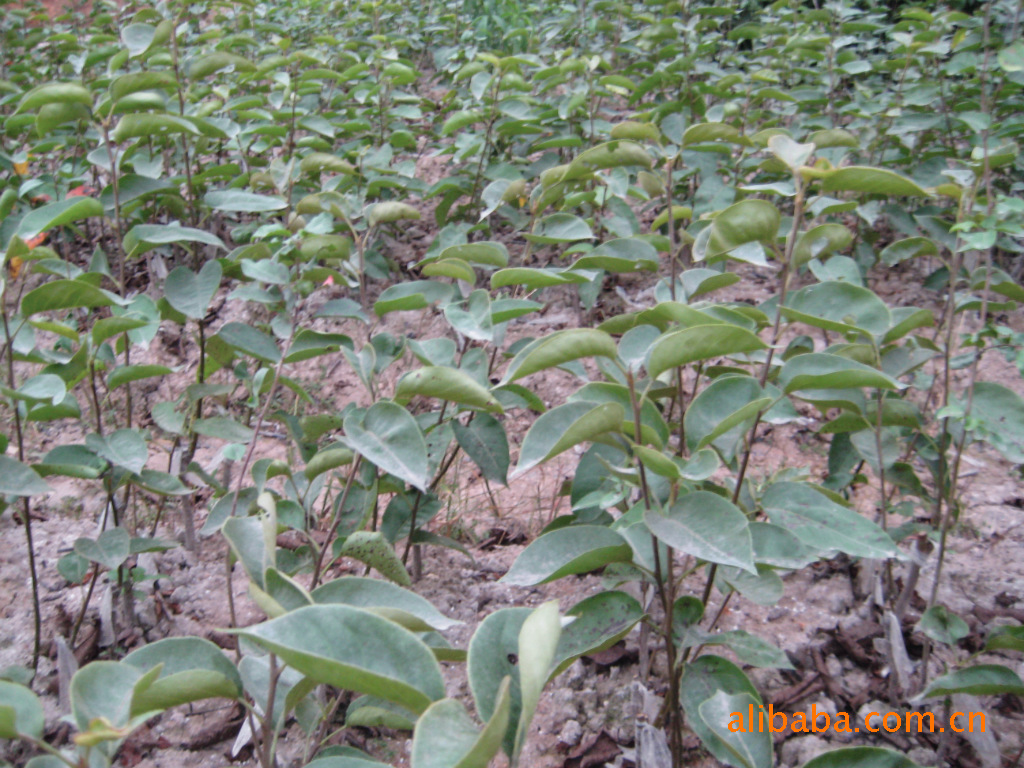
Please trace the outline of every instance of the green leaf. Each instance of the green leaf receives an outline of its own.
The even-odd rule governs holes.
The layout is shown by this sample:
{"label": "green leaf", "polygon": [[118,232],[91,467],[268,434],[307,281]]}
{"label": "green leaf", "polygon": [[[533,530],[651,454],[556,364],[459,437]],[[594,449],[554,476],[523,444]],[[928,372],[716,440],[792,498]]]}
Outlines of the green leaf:
{"label": "green leaf", "polygon": [[467,673],[470,687],[479,717],[490,721],[503,705],[504,687],[508,685],[509,707],[509,720],[503,743],[504,750],[511,755],[515,745],[515,738],[522,709],[522,694],[518,664],[519,658],[521,629],[531,612],[529,608],[516,607],[500,609],[490,614],[481,622],[469,643]]}
{"label": "green leaf", "polygon": [[719,690],[715,695],[701,702],[698,708],[699,717],[708,729],[714,733],[720,743],[729,753],[732,759],[727,761],[731,765],[743,768],[772,768],[774,755],[771,735],[768,731],[753,727],[747,730],[735,730],[729,726],[737,713],[757,712],[761,703],[746,691],[731,695]]}
{"label": "green leaf", "polygon": [[199,320],[205,317],[210,304],[220,285],[222,271],[219,261],[211,260],[204,264],[198,274],[183,266],[176,267],[167,277],[164,289],[164,296],[174,309],[191,319]]}
{"label": "green leaf", "polygon": [[749,146],[751,141],[743,136],[739,130],[731,125],[719,122],[698,123],[687,128],[683,135],[683,146],[689,146],[709,142],[720,141]]}
{"label": "green leaf", "polygon": [[507,383],[540,371],[559,366],[565,363],[585,357],[600,356],[615,359],[617,352],[615,342],[609,334],[595,329],[579,328],[572,328],[556,332],[533,342],[522,349],[509,364],[502,382]]}
{"label": "green leaf", "polygon": [[74,552],[113,571],[123,564],[130,554],[130,548],[131,538],[125,529],[119,527],[110,529],[101,533],[97,539],[81,538],[77,539],[74,544]]}
{"label": "green leaf", "polygon": [[336,552],[337,556],[350,557],[374,568],[384,576],[400,585],[407,586],[411,585],[411,578],[391,545],[380,531],[356,531],[348,536]]}
{"label": "green leaf", "polygon": [[310,594],[316,604],[343,604],[365,609],[385,617],[415,632],[444,631],[463,623],[447,617],[438,611],[429,601],[413,592],[391,583],[372,578],[347,576],[323,584]]}
{"label": "green leaf", "polygon": [[794,265],[799,266],[815,258],[824,258],[837,251],[845,250],[852,244],[853,236],[849,229],[841,224],[831,223],[825,223],[814,227],[801,234],[796,243],[793,254]]}
{"label": "green leaf", "polygon": [[1019,72],[1024,71],[1024,40],[1019,39],[999,51],[997,56],[997,60],[1001,68],[1007,72]]}
{"label": "green leaf", "polygon": [[366,611],[343,605],[316,605],[297,609],[278,618],[246,629],[232,631],[278,655],[287,664],[316,682],[375,696],[397,703],[418,714],[423,713],[431,703],[445,697],[445,686],[439,667],[430,648],[409,631],[390,621]]}
{"label": "green leaf", "polygon": [[[226,247],[221,239],[212,233],[203,230],[176,225],[156,225],[144,224],[133,227],[125,236],[123,242],[125,252],[133,258],[162,245],[188,243],[198,243],[215,246],[222,249]],[[170,291],[173,284],[175,299],[182,300],[181,288],[194,288],[205,293],[208,288],[208,280],[212,278],[213,272],[191,284],[186,282],[182,275],[182,271],[189,271],[184,267],[177,267],[168,277],[164,291]],[[219,287],[219,262],[209,262],[200,273],[202,275],[211,264],[215,264],[218,270],[217,277]],[[179,274],[172,283],[171,275]],[[168,301],[172,300],[168,294]]]}
{"label": "green leaf", "polygon": [[430,480],[426,442],[418,425],[411,414],[396,403],[384,400],[376,403],[364,412],[350,414],[344,419],[345,443],[381,469],[426,492]]}
{"label": "green leaf", "polygon": [[943,605],[934,605],[925,611],[915,628],[934,641],[948,645],[954,645],[969,634],[970,628],[966,622]]}
{"label": "green leaf", "polygon": [[686,438],[690,451],[694,452],[711,444],[729,460],[734,456],[745,425],[773,402],[753,376],[725,376],[716,379],[695,398],[686,410],[684,420]]}
{"label": "green leaf", "polygon": [[104,213],[103,207],[99,200],[89,197],[83,197],[79,196],[48,204],[31,211],[22,218],[15,233],[19,237],[26,241],[44,232],[64,226],[83,219],[100,216]]}
{"label": "green leaf", "polygon": [[566,403],[541,415],[531,427],[524,438],[517,467],[513,474],[513,478],[580,443],[591,440],[608,432],[620,430],[626,413],[620,404],[614,403],[597,404],[585,401]]}
{"label": "green leaf", "polygon": [[373,204],[366,218],[371,226],[376,226],[380,224],[392,223],[404,220],[419,220],[421,216],[420,211],[409,204],[392,201]]}
{"label": "green leaf", "polygon": [[225,343],[231,347],[266,363],[275,364],[281,362],[281,353],[276,342],[272,337],[252,326],[239,322],[231,322],[224,325],[217,335]]}
{"label": "green leaf", "polygon": [[726,499],[708,491],[697,491],[681,495],[664,513],[654,509],[645,509],[644,522],[654,535],[668,546],[708,562],[737,567],[756,574],[750,533],[746,516],[733,504]]}
{"label": "green leaf", "polygon": [[807,485],[793,482],[781,482],[771,486],[762,499],[762,504],[771,522],[792,532],[806,545],[826,556],[838,551],[852,556],[874,558],[903,557],[889,535],[877,525],[855,511],[842,506]]}
{"label": "green leaf", "polygon": [[454,368],[438,366],[426,366],[405,374],[398,383],[395,392],[395,401],[403,405],[416,395],[444,400],[496,413],[503,413],[503,408],[490,392],[465,372]]}
{"label": "green leaf", "polygon": [[6,680],[0,680],[0,731],[0,739],[15,739],[24,736],[42,740],[44,727],[44,712],[40,700],[29,688]]}
{"label": "green leaf", "polygon": [[635,142],[616,139],[596,146],[586,150],[572,161],[559,181],[568,181],[588,177],[593,171],[622,167],[639,166],[650,170],[653,164],[652,156],[641,146]]}
{"label": "green leaf", "polygon": [[75,83],[48,83],[36,87],[27,92],[20,100],[14,112],[15,115],[27,112],[34,112],[47,104],[58,104],[77,103],[87,106],[91,106],[93,101],[91,92],[81,84]]}
{"label": "green leaf", "polygon": [[221,530],[234,555],[241,564],[252,582],[262,590],[265,586],[264,575],[267,570],[275,566],[276,544],[276,525],[272,526],[259,517],[229,517],[223,524]]}
{"label": "green leaf", "polygon": [[614,562],[628,562],[632,560],[632,549],[618,533],[602,526],[578,525],[553,530],[540,536],[521,553],[500,582],[515,585],[530,586],[555,580],[567,575],[591,572]]}
{"label": "green leaf", "polygon": [[1017,696],[1024,696],[1024,683],[1014,671],[1002,665],[989,664],[974,666],[958,670],[934,679],[923,693],[916,698],[921,699],[950,696],[957,694],[982,695],[996,695],[1009,694]]}
{"label": "green leaf", "polygon": [[440,260],[455,258],[471,263],[496,267],[504,267],[508,264],[509,256],[507,248],[500,242],[483,241],[449,246],[440,252],[435,259]]}
{"label": "green leaf", "polygon": [[545,603],[533,610],[523,623],[519,635],[519,671],[521,698],[521,710],[516,729],[513,754],[513,763],[517,762],[515,758],[521,751],[527,737],[529,726],[538,705],[541,693],[553,664],[561,630],[561,625],[557,599]]}
{"label": "green leaf", "polygon": [[563,630],[556,650],[551,677],[555,676],[580,656],[601,651],[613,645],[626,636],[644,616],[643,608],[635,598],[621,591],[604,591],[583,600],[565,612],[567,617],[575,617]]}
{"label": "green leaf", "polygon": [[215,51],[193,61],[189,68],[189,77],[194,81],[200,81],[219,71],[230,68],[233,72],[251,72],[256,71],[256,65],[239,55],[224,51]]}
{"label": "green leaf", "polygon": [[683,647],[723,645],[731,649],[741,663],[762,668],[794,669],[785,653],[775,645],[743,630],[736,630],[712,634],[706,633],[695,627],[689,627]]}
{"label": "green leaf", "polygon": [[227,212],[256,213],[277,211],[286,208],[289,204],[283,199],[275,196],[261,195],[234,189],[227,189],[223,190],[213,190],[204,195],[204,202],[213,209]]}
{"label": "green leaf", "polygon": [[767,201],[755,199],[747,199],[732,205],[718,213],[713,220],[705,240],[699,237],[694,245],[694,258],[698,260],[714,260],[748,243],[758,242],[770,245],[774,243],[780,224],[780,215],[778,209]]}
{"label": "green leaf", "polygon": [[528,241],[538,244],[551,244],[566,243],[594,238],[590,226],[582,219],[574,215],[565,213],[554,213],[540,220],[532,232],[524,235]]}
{"label": "green leaf", "polygon": [[255,431],[250,427],[241,424],[230,417],[219,416],[195,420],[193,427],[194,431],[198,434],[230,442],[241,443],[248,443],[255,435]]}
{"label": "green leaf", "polygon": [[198,136],[201,132],[192,122],[184,118],[169,114],[139,113],[132,113],[122,116],[110,135],[115,142],[124,142],[134,138],[140,138],[151,139],[155,137],[186,133]]}
{"label": "green leaf", "polygon": [[34,469],[10,457],[0,455],[0,494],[6,494],[23,497],[46,493],[52,490]]}
{"label": "green leaf", "polygon": [[444,303],[450,300],[454,292],[454,286],[433,281],[411,281],[393,285],[384,290],[374,305],[374,312],[380,317],[392,311],[407,311],[425,308],[435,303]]}
{"label": "green leaf", "polygon": [[922,237],[912,237],[894,241],[884,248],[879,255],[880,260],[887,265],[893,266],[905,260],[921,256],[938,255],[938,248],[932,239]]}
{"label": "green leaf", "polygon": [[501,422],[489,414],[482,413],[475,416],[472,421],[465,425],[458,421],[452,421],[452,428],[458,444],[471,460],[477,465],[484,477],[491,481],[506,484],[510,458],[507,436]]}
{"label": "green leaf", "polygon": [[115,368],[107,377],[107,385],[109,390],[113,390],[125,384],[147,378],[165,376],[174,372],[171,368],[161,365],[128,365]]}
{"label": "green leaf", "polygon": [[[734,758],[732,747],[725,743],[701,716],[700,706],[721,692],[729,696],[746,694],[753,698],[756,711],[761,702],[760,696],[748,678],[737,666],[723,658],[713,655],[703,655],[686,665],[680,683],[680,703],[687,716],[687,722],[709,751],[720,761],[731,764]],[[727,719],[715,726],[727,725],[732,718],[731,713]]]}
{"label": "green leaf", "polygon": [[497,702],[492,715],[483,730],[479,730],[460,701],[445,699],[432,705],[418,720],[414,734],[412,750],[412,768],[486,768],[500,749],[507,730],[511,706],[510,680],[505,677],[497,695]]}
{"label": "green leaf", "polygon": [[658,266],[658,255],[656,249],[650,243],[635,237],[608,240],[579,258],[570,268],[574,269],[603,270],[614,273],[622,273],[640,270],[655,271]]}
{"label": "green leaf", "polygon": [[827,172],[821,187],[824,192],[850,191],[891,196],[929,196],[928,192],[913,181],[890,170],[863,166],[847,166]]}
{"label": "green leaf", "polygon": [[197,637],[178,637],[159,640],[130,653],[121,662],[145,672],[160,667],[159,675],[153,683],[142,690],[136,689],[132,699],[131,711],[133,716],[156,710],[160,710],[208,698],[238,699],[242,693],[242,682],[236,667],[219,648],[210,641]]}
{"label": "green leaf", "polygon": [[808,353],[795,356],[785,363],[779,375],[779,381],[787,394],[804,390],[857,388],[868,387],[883,389],[898,389],[899,385],[895,380],[878,370],[841,356],[827,353]]}
{"label": "green leaf", "polygon": [[647,367],[648,373],[655,378],[670,369],[690,363],[724,356],[748,353],[766,348],[766,344],[750,331],[742,327],[726,324],[709,324],[677,329],[664,334],[652,345],[648,354]]}
{"label": "green leaf", "polygon": [[873,747],[850,747],[827,751],[804,764],[803,768],[920,768],[920,766],[902,754],[888,749]]}
{"label": "green leaf", "polygon": [[1006,650],[1024,651],[1024,626],[998,626],[993,629],[988,638],[985,645],[985,651]]}
{"label": "green leaf", "polygon": [[971,418],[978,426],[977,432],[1006,458],[1015,463],[1024,463],[1024,399],[1017,393],[1002,385],[992,382],[978,382],[975,386]]}
{"label": "green leaf", "polygon": [[587,277],[583,272],[539,268],[514,267],[499,270],[491,276],[491,285],[492,289],[516,285],[523,285],[531,290],[542,288],[568,284],[581,284],[589,281]]}
{"label": "green leaf", "polygon": [[144,677],[143,671],[133,666],[111,661],[95,661],[84,666],[75,673],[70,684],[71,711],[80,732],[89,731],[91,722],[103,717],[114,729],[128,725],[132,718],[131,704],[136,684]]}
{"label": "green leaf", "polygon": [[806,287],[793,294],[781,311],[786,320],[802,322],[812,326],[841,333],[862,333],[879,337],[885,334],[892,325],[892,316],[887,305],[871,290],[848,282],[830,281]]}
{"label": "green leaf", "polygon": [[23,298],[21,304],[21,312],[26,317],[45,311],[64,310],[81,307],[92,308],[110,306],[121,302],[118,297],[87,282],[78,280],[59,279],[45,283],[29,292]]}

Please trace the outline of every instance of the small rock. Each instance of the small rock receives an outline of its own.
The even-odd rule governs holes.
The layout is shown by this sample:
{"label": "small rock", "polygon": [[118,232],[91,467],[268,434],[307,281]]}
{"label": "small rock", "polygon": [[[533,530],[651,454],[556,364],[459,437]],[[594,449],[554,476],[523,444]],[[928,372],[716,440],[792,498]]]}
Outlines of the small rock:
{"label": "small rock", "polygon": [[784,741],[781,750],[781,761],[783,765],[792,766],[801,766],[810,760],[830,749],[829,742],[816,735],[809,735]]}
{"label": "small rock", "polygon": [[567,720],[559,732],[557,739],[560,744],[566,747],[573,747],[579,744],[582,738],[583,730],[578,721],[574,720]]}
{"label": "small rock", "polygon": [[767,621],[776,621],[785,618],[790,615],[790,609],[776,604],[769,612],[767,616]]}

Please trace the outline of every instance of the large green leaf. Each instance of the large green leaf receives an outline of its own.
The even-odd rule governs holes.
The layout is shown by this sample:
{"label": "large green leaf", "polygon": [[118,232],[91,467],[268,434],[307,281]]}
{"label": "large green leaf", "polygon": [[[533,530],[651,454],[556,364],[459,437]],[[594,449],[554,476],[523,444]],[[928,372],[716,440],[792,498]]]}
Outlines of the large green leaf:
{"label": "large green leaf", "polygon": [[372,695],[397,703],[416,713],[423,713],[431,703],[444,697],[445,691],[440,669],[430,648],[410,632],[397,624],[367,611],[343,605],[315,605],[298,609],[268,622],[234,632],[277,654],[283,661],[316,682]]}
{"label": "large green leaf", "polygon": [[554,213],[539,221],[532,233],[524,235],[530,241],[539,244],[553,244],[566,243],[594,238],[591,228],[584,220],[574,215],[565,213]]}
{"label": "large green leaf", "polygon": [[104,211],[101,202],[93,198],[77,196],[45,205],[31,211],[22,218],[15,233],[24,240],[30,239],[46,231],[70,224],[83,219],[103,215]]}
{"label": "large green leaf", "polygon": [[825,495],[804,484],[791,482],[781,482],[771,486],[762,498],[762,504],[771,522],[792,532],[806,545],[826,556],[836,552],[843,552],[852,556],[874,558],[903,557],[889,535],[877,525],[854,511],[838,504]]}
{"label": "large green leaf", "polygon": [[130,554],[131,537],[124,528],[117,527],[102,532],[95,540],[87,538],[79,538],[74,543],[74,551],[81,556],[89,560],[112,570],[123,564]]}
{"label": "large green leaf", "polygon": [[271,336],[256,328],[241,322],[229,322],[222,327],[217,335],[224,343],[233,348],[266,363],[277,363],[281,361],[281,352],[276,342]]}
{"label": "large green leaf", "polygon": [[497,413],[503,413],[503,408],[489,391],[468,374],[461,370],[443,366],[425,366],[403,376],[395,389],[395,401],[404,405],[415,395],[440,399]]}
{"label": "large green leaf", "polygon": [[164,296],[173,308],[192,319],[202,319],[207,313],[210,302],[218,289],[222,275],[222,268],[217,260],[209,260],[197,274],[183,266],[177,267],[169,274],[165,283]]}
{"label": "large green leaf", "polygon": [[643,608],[637,600],[624,592],[610,590],[601,592],[579,602],[566,612],[566,617],[573,617],[573,621],[563,629],[555,654],[551,676],[556,675],[580,656],[605,649],[625,637],[644,616]]}
{"label": "large green leaf", "polygon": [[721,692],[727,695],[749,695],[755,703],[755,713],[761,702],[760,696],[746,675],[733,663],[721,657],[713,655],[703,655],[686,665],[680,683],[680,703],[686,715],[688,724],[701,740],[706,748],[719,760],[731,765],[734,757],[733,748],[721,739],[716,732],[717,728],[728,724],[732,713],[723,723],[716,723],[713,729],[701,715],[701,706]]}
{"label": "large green leaf", "polygon": [[951,696],[955,694],[984,695],[998,695],[1007,694],[1024,697],[1024,683],[1016,672],[1002,665],[987,664],[969,667],[949,673],[933,680],[918,699]]}
{"label": "large green leaf", "polygon": [[529,608],[515,607],[500,609],[490,614],[480,623],[469,644],[468,652],[467,675],[478,715],[482,719],[490,721],[503,705],[504,690],[507,686],[509,701],[509,723],[502,745],[510,755],[514,748],[516,733],[522,709],[522,692],[518,665],[520,650],[521,629],[531,612]]}
{"label": "large green leaf", "polygon": [[555,529],[544,534],[531,543],[518,557],[501,581],[510,584],[528,586],[555,580],[567,575],[585,573],[598,569],[614,562],[629,562],[632,558],[632,549],[618,533],[602,526],[579,525]]}
{"label": "large green leaf", "polygon": [[413,631],[424,632],[446,630],[463,623],[444,616],[429,601],[409,590],[382,580],[362,577],[346,576],[323,584],[310,594],[316,604],[344,604],[369,610],[392,620]]}
{"label": "large green leaf", "polygon": [[79,730],[87,731],[91,721],[104,717],[114,728],[126,726],[132,718],[132,700],[136,684],[144,677],[144,671],[136,667],[111,661],[94,661],[78,670],[73,676],[70,687],[71,710]]}
{"label": "large green leaf", "polygon": [[426,440],[416,421],[408,411],[394,402],[383,400],[377,402],[364,412],[351,413],[344,419],[345,443],[381,469],[396,476],[425,492],[430,481]]}
{"label": "large green leaf", "polygon": [[0,494],[7,494],[23,497],[46,493],[52,490],[34,469],[10,457],[0,455]]}
{"label": "large green leaf", "polygon": [[[124,251],[130,256],[139,256],[148,251],[163,245],[187,243],[199,243],[224,249],[225,245],[219,237],[204,230],[176,225],[139,224],[128,231],[123,240]],[[206,270],[213,263],[219,268],[219,262],[210,262],[205,265],[198,280],[188,283],[183,276],[183,271],[191,273],[184,267],[178,267],[169,274],[165,288],[168,300],[177,309],[170,295],[172,291],[177,302],[183,298],[183,290],[189,288],[197,289],[203,296],[207,292],[212,274]],[[217,276],[218,286],[220,275],[219,270]],[[208,277],[201,277],[205,271]]]}
{"label": "large green leaf", "polygon": [[44,712],[40,700],[29,688],[6,680],[0,680],[0,731],[0,739],[15,739],[22,735],[37,739],[42,739],[44,726]]}
{"label": "large green leaf", "polygon": [[536,608],[524,621],[519,634],[519,670],[521,701],[521,710],[515,734],[513,763],[518,762],[514,759],[521,751],[527,737],[529,726],[538,705],[541,693],[552,668],[561,631],[561,621],[557,600],[551,600]]}
{"label": "large green leaf", "polygon": [[22,298],[21,311],[26,317],[45,311],[56,311],[82,307],[87,308],[105,307],[123,303],[118,297],[83,280],[71,279],[58,279],[46,283],[30,291]]}
{"label": "large green leaf", "polygon": [[747,199],[728,207],[716,215],[711,224],[705,239],[699,237],[694,246],[694,255],[696,259],[713,260],[717,257],[727,254],[745,244],[757,242],[769,245],[774,244],[781,218],[777,208],[767,201],[755,199]]}
{"label": "large green leaf", "polygon": [[376,569],[380,573],[400,585],[407,586],[411,584],[411,579],[401,560],[397,555],[393,547],[380,531],[354,531],[336,549],[336,555],[340,557],[350,557]]}
{"label": "large green leaf", "polygon": [[872,167],[858,166],[848,166],[828,172],[822,184],[822,190],[827,192],[840,191],[850,191],[893,196],[920,196],[927,197],[929,193],[913,181],[890,170]]}
{"label": "large green leaf", "polygon": [[512,477],[520,475],[537,465],[583,442],[591,440],[606,433],[621,430],[626,411],[617,403],[596,404],[592,402],[580,401],[566,403],[541,415],[528,431],[524,439],[518,463]]}
{"label": "large green leaf", "polygon": [[687,444],[693,452],[711,444],[729,460],[735,455],[737,446],[746,427],[757,414],[772,404],[772,399],[752,376],[728,376],[716,379],[693,399],[685,413],[684,422]]}
{"label": "large green leaf", "polygon": [[663,335],[651,346],[647,362],[648,372],[653,378],[672,368],[690,363],[724,356],[742,354],[766,348],[766,344],[750,331],[739,326],[724,324],[711,324],[694,326],[673,330]]}
{"label": "large green leaf", "polygon": [[654,509],[645,510],[644,521],[653,534],[668,546],[708,562],[737,567],[752,573],[756,573],[748,521],[745,515],[733,504],[726,499],[708,491],[697,491],[681,495],[664,513]]}
{"label": "large green leaf", "polygon": [[227,189],[223,190],[212,190],[205,195],[204,202],[213,209],[227,212],[254,213],[278,211],[287,207],[288,203],[284,199],[273,196],[262,195],[235,189]]}
{"label": "large green leaf", "polygon": [[482,730],[477,727],[461,702],[451,699],[445,699],[430,706],[417,721],[412,748],[412,768],[487,768],[491,760],[501,748],[508,726],[511,704],[509,678],[505,678],[498,692],[497,703],[487,724]]}
{"label": "large green leaf", "polygon": [[787,320],[802,322],[816,327],[841,333],[860,332],[879,337],[885,334],[893,323],[888,306],[873,291],[847,282],[834,282],[830,281],[809,286],[794,293],[781,310]]}
{"label": "large green leaf", "polygon": [[1009,460],[1015,463],[1024,463],[1024,398],[1015,392],[1000,384],[992,382],[978,382],[975,386],[971,418],[978,426],[977,433],[993,446]]}
{"label": "large green leaf", "polygon": [[149,686],[134,693],[132,703],[132,714],[136,715],[155,710],[160,710],[208,698],[238,698],[242,692],[242,682],[236,667],[219,648],[210,641],[197,637],[165,638],[142,647],[126,656],[122,662],[146,672],[160,666],[159,677]]}
{"label": "large green leaf", "polygon": [[808,353],[795,356],[785,363],[779,375],[779,381],[787,394],[803,390],[838,389],[869,387],[883,389],[897,389],[899,385],[896,381],[879,370],[838,355],[827,353]]}
{"label": "large green leaf", "polygon": [[711,697],[701,702],[698,708],[699,717],[704,723],[717,737],[719,741],[731,755],[728,763],[739,768],[772,768],[774,755],[771,735],[768,730],[752,727],[741,730],[734,730],[730,725],[737,713],[758,712],[761,703],[748,692],[729,694],[724,691],[719,691]]}
{"label": "large green leaf", "polygon": [[506,484],[510,458],[507,436],[501,422],[489,414],[477,414],[467,425],[457,421],[452,421],[452,430],[460,447],[478,467],[485,478],[491,481]]}
{"label": "large green leaf", "polygon": [[572,328],[556,332],[533,342],[522,349],[511,361],[506,372],[503,383],[511,382],[529,375],[585,357],[600,356],[614,359],[617,353],[616,344],[610,335],[600,330],[583,328]]}
{"label": "large green leaf", "polygon": [[151,139],[155,137],[186,133],[198,136],[201,132],[192,122],[184,118],[169,114],[139,113],[123,115],[111,133],[111,138],[116,142],[123,142],[135,138]]}

